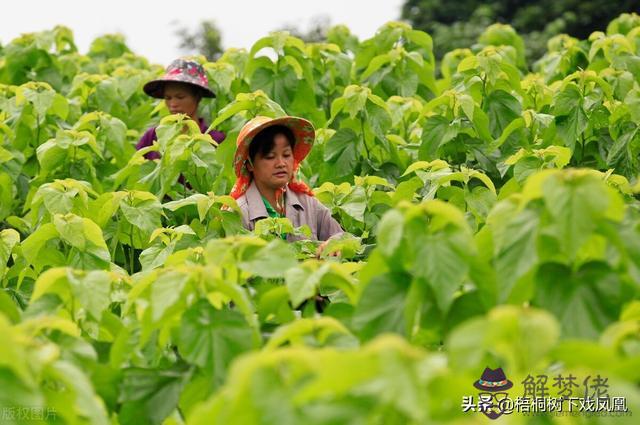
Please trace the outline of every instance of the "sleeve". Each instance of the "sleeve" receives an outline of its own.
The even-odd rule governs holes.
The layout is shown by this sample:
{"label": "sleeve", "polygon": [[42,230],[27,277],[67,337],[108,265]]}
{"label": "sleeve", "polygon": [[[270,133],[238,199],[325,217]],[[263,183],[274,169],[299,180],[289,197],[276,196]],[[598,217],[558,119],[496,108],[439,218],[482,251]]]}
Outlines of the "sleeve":
{"label": "sleeve", "polygon": [[223,132],[215,130],[211,130],[209,133],[210,136],[218,143],[220,143],[225,140],[226,136],[227,135]]}
{"label": "sleeve", "polygon": [[327,207],[322,204],[315,198],[313,197],[318,216],[317,223],[318,228],[317,231],[318,239],[322,241],[328,240],[328,239],[342,235],[344,232],[339,223],[332,217],[331,212]]}
{"label": "sleeve", "polygon": [[[146,131],[135,146],[136,150],[139,150],[148,146],[152,146],[157,137],[155,131],[155,127],[151,127]],[[159,152],[149,152],[144,155],[146,159],[152,160],[161,158]]]}

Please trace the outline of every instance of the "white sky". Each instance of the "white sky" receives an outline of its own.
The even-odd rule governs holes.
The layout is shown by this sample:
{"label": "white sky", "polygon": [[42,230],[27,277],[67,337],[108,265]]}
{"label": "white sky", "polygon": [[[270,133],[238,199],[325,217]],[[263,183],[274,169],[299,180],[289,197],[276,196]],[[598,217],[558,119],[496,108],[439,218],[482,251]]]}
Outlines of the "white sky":
{"label": "white sky", "polygon": [[223,48],[236,47],[250,48],[253,43],[273,30],[292,24],[303,30],[307,30],[313,17],[321,15],[329,17],[331,25],[344,24],[361,40],[372,36],[382,24],[399,18],[402,0],[255,0],[251,1],[229,0],[224,1],[216,0],[139,1],[133,0],[7,0],[0,2],[0,44],[5,44],[22,33],[51,29],[58,24],[68,26],[74,33],[76,43],[81,53],[86,53],[92,40],[101,34],[119,32],[125,35],[129,47],[136,53],[146,57],[153,62],[166,65],[174,58],[184,53],[177,48],[179,38],[174,34],[178,27],[187,26],[194,28],[201,20],[214,19],[222,34]]}

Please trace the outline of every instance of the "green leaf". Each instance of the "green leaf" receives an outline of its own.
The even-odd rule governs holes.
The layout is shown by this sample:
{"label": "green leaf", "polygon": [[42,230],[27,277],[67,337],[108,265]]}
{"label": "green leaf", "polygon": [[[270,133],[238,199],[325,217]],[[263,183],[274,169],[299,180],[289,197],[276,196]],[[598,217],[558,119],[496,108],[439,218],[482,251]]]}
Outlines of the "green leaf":
{"label": "green leaf", "polygon": [[285,274],[285,281],[290,300],[293,308],[297,308],[306,300],[311,298],[316,295],[318,286],[323,275],[327,271],[326,267],[319,270],[312,270],[307,267],[299,266],[288,270]]}
{"label": "green leaf", "polygon": [[155,244],[144,250],[140,253],[139,260],[143,270],[150,270],[162,266],[170,255],[173,253],[176,248],[176,241],[173,241],[165,246],[161,244]]}
{"label": "green leaf", "polygon": [[122,198],[120,202],[120,208],[126,220],[131,224],[150,235],[156,228],[161,227],[161,223],[162,207],[157,198],[153,195],[147,192],[140,192],[136,191],[130,193],[130,196]]}
{"label": "green leaf", "polygon": [[297,264],[295,252],[290,245],[278,239],[274,239],[255,253],[238,264],[238,267],[255,275],[268,278],[272,278],[283,277],[287,269],[294,267]]}
{"label": "green leaf", "polygon": [[102,230],[94,222],[89,219],[79,217],[73,214],[68,214],[64,215],[56,214],[54,217],[54,224],[60,238],[83,253],[89,254],[107,263],[111,261],[110,254],[103,237]]}
{"label": "green leaf", "polygon": [[100,321],[102,314],[107,308],[111,302],[110,297],[111,278],[107,272],[99,270],[93,270],[86,273],[68,273],[67,275],[71,290],[77,301],[92,315],[95,320]]}
{"label": "green leaf", "polygon": [[459,129],[446,118],[438,115],[435,115],[428,118],[425,123],[423,133],[422,140],[417,157],[421,160],[428,161],[436,159],[438,149],[443,145],[449,142],[458,135]]}
{"label": "green leaf", "polygon": [[513,132],[525,126],[525,122],[523,118],[517,118],[511,122],[507,127],[505,127],[500,137],[493,142],[490,146],[489,149],[493,150],[499,148],[507,139]]}
{"label": "green leaf", "polygon": [[4,289],[0,289],[0,313],[6,316],[9,321],[13,323],[18,323],[21,318],[21,312],[16,304],[12,298]]}
{"label": "green leaf", "polygon": [[356,307],[352,320],[352,326],[363,340],[371,339],[377,335],[387,332],[392,332],[404,334],[405,330],[405,322],[404,311],[410,280],[407,275],[388,273],[373,278],[367,285]]}
{"label": "green leaf", "polygon": [[370,127],[377,138],[381,140],[385,140],[385,135],[391,126],[391,119],[386,104],[382,103],[383,107],[370,102],[366,106],[366,124]]}
{"label": "green leaf", "polygon": [[8,261],[12,253],[15,246],[19,244],[20,240],[20,235],[16,230],[12,229],[5,229],[0,231],[0,282],[2,282],[6,269]]}
{"label": "green leaf", "polygon": [[378,246],[381,252],[387,257],[391,257],[399,246],[403,236],[404,228],[404,217],[399,211],[394,209],[386,213],[379,222],[377,230],[377,236]]}
{"label": "green leaf", "polygon": [[[423,236],[416,240],[413,248],[417,249],[415,262],[413,268],[414,275],[423,277],[431,287],[436,297],[438,305],[442,311],[447,311],[453,300],[454,293],[460,288],[463,279],[469,268],[466,256],[469,248],[460,244],[459,237],[453,233],[439,233]],[[407,227],[407,232],[411,231]]]}
{"label": "green leaf", "polygon": [[359,160],[359,152],[361,148],[361,140],[352,129],[345,128],[341,128],[324,144],[324,159],[327,170],[327,180],[334,181],[338,181],[342,177],[352,175]]}
{"label": "green leaf", "polygon": [[313,339],[314,343],[320,345],[327,343],[332,336],[350,335],[350,333],[342,323],[335,319],[330,317],[322,317],[309,319],[304,318],[285,325],[280,326],[271,338],[265,348],[266,350],[275,349],[280,346],[291,345],[310,345],[309,339]]}
{"label": "green leaf", "polygon": [[123,425],[161,425],[165,419],[177,406],[180,394],[190,375],[182,369],[177,367],[171,369],[152,369],[132,368],[124,369],[124,374],[118,402],[122,404],[118,416],[119,423]]}
{"label": "green leaf", "polygon": [[612,202],[610,193],[604,182],[592,175],[575,173],[566,173],[553,175],[543,183],[543,192],[546,208],[551,214],[555,221],[554,232],[562,249],[563,253],[573,260],[580,248],[590,236],[597,225],[600,218],[604,216]]}
{"label": "green leaf", "polygon": [[527,273],[536,265],[538,260],[536,243],[539,229],[539,218],[535,212],[526,210],[517,213],[516,206],[505,200],[495,208],[487,219],[487,225],[491,228],[494,244],[494,258],[499,290],[499,299],[503,302],[509,298],[516,282]]}
{"label": "green leaf", "polygon": [[3,220],[12,213],[14,200],[15,196],[15,190],[14,183],[12,177],[8,174],[0,170],[0,220]]}
{"label": "green leaf", "polygon": [[223,383],[231,363],[238,355],[253,349],[253,332],[240,312],[229,310],[218,310],[205,300],[200,300],[185,312],[182,318],[178,343],[178,348],[182,356],[189,362],[205,369],[214,379],[217,384]]}
{"label": "green leaf", "polygon": [[578,137],[582,135],[588,125],[588,118],[583,108],[584,99],[578,87],[574,84],[570,83],[561,91],[557,93],[554,100],[555,102],[553,111],[556,116],[556,123],[559,135],[567,146],[573,150]]}
{"label": "green leaf", "polygon": [[531,308],[505,305],[494,308],[486,316],[472,319],[460,325],[452,331],[446,345],[452,367],[457,369],[475,371],[493,363],[511,371],[525,375],[546,364],[544,360],[551,350],[557,343],[560,333],[559,325],[553,315],[543,310]]}
{"label": "green leaf", "polygon": [[51,252],[44,249],[49,241],[60,236],[53,223],[48,223],[41,226],[34,232],[26,238],[22,244],[22,252],[28,263],[34,265],[37,271],[49,264],[63,265],[64,261],[64,256],[58,252]]}
{"label": "green leaf", "polygon": [[567,267],[559,264],[546,264],[539,269],[535,277],[536,283],[535,304],[552,312],[558,319],[562,327],[562,334],[564,338],[579,338],[596,339],[607,326],[617,320],[620,314],[623,297],[622,284],[617,273],[609,268],[605,263],[594,263],[584,264],[579,270],[574,273]]}
{"label": "green leaf", "polygon": [[483,103],[483,108],[487,113],[489,120],[491,133],[494,138],[498,138],[505,130],[509,124],[521,116],[522,111],[522,107],[519,101],[512,95],[502,90],[495,90],[485,97]]}
{"label": "green leaf", "polygon": [[366,192],[362,186],[354,186],[347,196],[342,201],[338,208],[346,213],[345,214],[360,222],[364,222],[364,215],[367,208],[367,203]]}
{"label": "green leaf", "polygon": [[159,322],[166,314],[173,307],[180,301],[183,295],[183,291],[190,278],[188,274],[172,270],[166,271],[162,270],[158,275],[151,285],[150,302],[151,300],[151,317],[154,322]]}
{"label": "green leaf", "polygon": [[82,370],[77,366],[67,361],[60,360],[52,364],[49,371],[49,375],[50,382],[56,382],[66,389],[57,395],[58,399],[51,398],[59,403],[54,410],[63,409],[69,414],[70,413],[78,419],[83,418],[91,418],[92,423],[99,425],[108,425],[109,421],[107,413],[103,402],[94,391],[92,383]]}
{"label": "green leaf", "polygon": [[[263,294],[259,299],[257,307],[261,322],[265,323],[271,321],[272,319],[279,323],[286,323],[296,319],[289,305],[289,292],[285,286],[276,286]],[[296,268],[292,269],[289,269],[285,275],[285,276]]]}

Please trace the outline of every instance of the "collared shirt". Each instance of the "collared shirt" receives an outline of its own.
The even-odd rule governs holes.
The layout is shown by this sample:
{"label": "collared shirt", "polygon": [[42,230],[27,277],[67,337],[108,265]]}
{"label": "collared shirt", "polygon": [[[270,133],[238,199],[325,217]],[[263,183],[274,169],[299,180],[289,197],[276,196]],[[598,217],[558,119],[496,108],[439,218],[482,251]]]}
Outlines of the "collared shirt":
{"label": "collared shirt", "polygon": [[[137,151],[145,147],[152,146],[153,142],[157,139],[156,130],[155,126],[148,129],[143,135],[135,147]],[[208,133],[217,143],[221,143],[225,139],[226,135],[222,132],[216,130],[212,130]],[[155,151],[147,152],[144,156],[145,158],[150,160],[157,159],[161,157],[160,153]],[[205,133],[208,127],[208,126],[202,118],[198,118],[198,124],[201,132]]]}
{"label": "collared shirt", "polygon": [[[305,194],[296,193],[291,190],[287,190],[285,198],[286,216],[292,223],[295,228],[305,225],[309,226],[312,234],[310,239],[323,241],[343,233],[341,226],[331,215],[330,210],[319,202],[316,198]],[[252,181],[245,194],[236,200],[242,213],[243,226],[250,231],[254,230],[256,222],[269,216],[261,195],[254,181]],[[294,241],[302,238],[287,234],[287,241]]]}

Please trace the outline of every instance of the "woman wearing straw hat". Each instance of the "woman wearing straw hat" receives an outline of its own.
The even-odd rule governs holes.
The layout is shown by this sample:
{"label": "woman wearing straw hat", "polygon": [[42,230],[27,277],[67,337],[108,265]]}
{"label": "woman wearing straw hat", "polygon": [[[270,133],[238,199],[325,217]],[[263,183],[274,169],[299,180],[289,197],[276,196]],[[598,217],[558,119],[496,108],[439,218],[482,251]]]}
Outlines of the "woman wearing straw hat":
{"label": "woman wearing straw hat", "polygon": [[[259,116],[246,123],[237,137],[237,147],[234,159],[234,167],[237,179],[230,195],[237,200],[242,216],[243,226],[249,230],[253,230],[257,221],[267,217],[287,217],[295,227],[309,225],[314,240],[325,241],[344,232],[336,220],[332,218],[330,211],[315,198],[310,188],[294,178],[300,164],[310,151],[315,138],[315,132],[311,123],[305,119],[289,116],[274,118]],[[295,240],[294,235],[287,235],[287,241]],[[319,246],[319,252],[324,248],[326,242]]]}
{"label": "woman wearing straw hat", "polygon": [[[143,89],[146,94],[152,97],[164,99],[167,107],[172,114],[180,113],[185,114],[198,123],[202,134],[207,130],[208,125],[198,114],[199,101],[204,97],[211,98],[216,96],[209,87],[206,75],[202,66],[196,62],[184,59],[176,59],[168,66],[164,75],[160,78],[149,82],[144,85]],[[137,150],[152,145],[157,138],[156,133],[156,127],[152,127],[145,132],[136,146]],[[225,139],[225,134],[219,131],[213,130],[208,133],[218,144]],[[161,155],[156,151],[145,154],[146,159],[157,159]]]}

